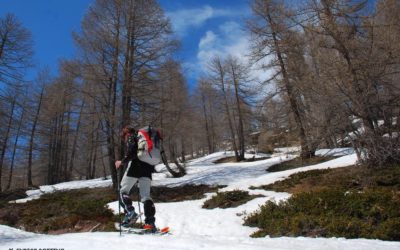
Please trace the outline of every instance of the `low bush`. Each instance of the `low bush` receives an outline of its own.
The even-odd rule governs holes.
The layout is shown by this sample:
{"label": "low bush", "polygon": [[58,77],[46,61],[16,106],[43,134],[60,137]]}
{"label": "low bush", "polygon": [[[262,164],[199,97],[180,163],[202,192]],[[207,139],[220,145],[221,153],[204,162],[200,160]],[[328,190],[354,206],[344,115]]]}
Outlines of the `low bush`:
{"label": "low bush", "polygon": [[221,192],[217,192],[217,194],[210,199],[204,202],[203,208],[210,209],[217,208],[226,208],[237,207],[248,202],[249,201],[255,198],[261,196],[251,195],[248,193],[250,192],[238,190],[233,190],[235,191]]}
{"label": "low bush", "polygon": [[17,227],[22,227],[29,231],[44,233],[54,233],[59,230],[69,231],[80,231],[74,228],[78,223],[85,221],[90,221],[92,227],[97,224],[101,225],[100,230],[102,230],[107,221],[111,221],[114,217],[113,213],[104,205],[116,199],[116,192],[110,188],[98,188],[96,189],[83,189],[52,193],[43,195],[40,199],[34,200],[21,204],[8,204],[0,209],[0,223]]}
{"label": "low bush", "polygon": [[26,192],[25,194],[26,190],[24,189],[16,189],[14,190],[8,190],[1,192],[0,193],[0,208],[6,207],[9,201],[25,198],[27,197]]}
{"label": "low bush", "polygon": [[[30,201],[26,203],[18,204],[11,204],[6,201],[0,203],[0,224],[16,227],[21,227],[28,231],[42,233],[57,234],[69,232],[79,232],[88,231],[93,229],[97,231],[115,231],[114,222],[119,221],[119,218],[113,214],[111,210],[106,207],[107,203],[114,201],[118,198],[116,191],[111,188],[90,188],[85,189],[81,189],[58,192],[43,195],[40,199]],[[152,197],[155,202],[166,202],[199,199],[204,198],[204,193],[210,192],[214,192],[223,186],[191,185],[177,187],[152,187]],[[137,199],[137,190],[133,188],[131,198]],[[136,202],[133,206],[137,207]]]}
{"label": "low bush", "polygon": [[284,192],[295,193],[313,191],[323,188],[343,188],[347,190],[357,190],[361,191],[365,188],[373,188],[378,187],[390,191],[400,191],[400,166],[393,166],[377,169],[360,166],[352,166],[348,167],[319,170],[314,170],[303,172],[301,172],[291,175],[286,179],[270,184],[257,187],[252,187],[252,189],[260,189],[271,190],[279,192]]}
{"label": "low bush", "polygon": [[376,188],[374,189],[366,189],[362,192],[356,191],[347,191],[344,189],[324,189],[317,191],[299,193],[294,195],[286,201],[277,204],[270,201],[261,207],[259,211],[248,216],[245,220],[245,225],[261,228],[251,236],[255,237],[262,237],[267,235],[274,236],[294,236],[327,237],[364,238],[388,240],[392,240],[396,241],[400,240],[400,194],[397,192],[388,192],[385,190]]}

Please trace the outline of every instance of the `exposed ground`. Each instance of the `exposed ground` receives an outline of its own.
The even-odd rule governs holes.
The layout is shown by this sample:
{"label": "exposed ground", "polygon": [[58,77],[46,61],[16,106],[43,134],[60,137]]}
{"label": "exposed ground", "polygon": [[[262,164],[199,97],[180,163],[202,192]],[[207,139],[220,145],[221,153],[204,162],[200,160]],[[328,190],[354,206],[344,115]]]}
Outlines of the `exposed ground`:
{"label": "exposed ground", "polygon": [[366,188],[377,188],[377,187],[385,189],[389,191],[400,191],[400,166],[375,169],[358,166],[333,169],[315,170],[294,174],[284,180],[275,182],[275,183],[258,187],[267,190],[271,190],[279,192],[288,192],[294,194],[304,192],[315,191],[324,188],[344,188],[350,190],[362,190]]}
{"label": "exposed ground", "polygon": [[251,200],[258,197],[262,197],[262,195],[250,195],[249,192],[240,190],[236,190],[232,191],[224,192],[219,192],[210,199],[205,201],[204,205],[202,207],[207,209],[222,208],[228,208],[237,207],[241,205],[246,203]]}
{"label": "exposed ground", "polygon": [[[10,204],[6,202],[2,202],[0,209],[0,224],[21,228],[31,232],[54,234],[58,234],[70,232],[105,231],[115,231],[114,222],[118,220],[108,208],[106,208],[106,204],[115,200],[117,196],[116,191],[111,188],[88,188],[66,191],[62,191],[44,195],[39,199],[20,204]],[[204,198],[204,193],[214,192],[219,188],[205,185],[186,185],[186,186],[167,188],[169,187],[152,187],[152,197],[155,202],[175,202],[189,200],[194,200]],[[15,193],[9,192],[5,198],[9,200],[16,198],[24,198],[22,190],[17,190]],[[131,195],[134,201],[137,201],[137,191],[133,187]]]}
{"label": "exposed ground", "polygon": [[[237,162],[235,156],[229,156],[231,157],[227,157],[220,159],[219,159],[213,162],[213,163],[217,164],[226,163],[233,163]],[[250,162],[259,161],[271,158],[269,157],[261,157],[257,158],[253,157],[250,157],[240,162]]]}
{"label": "exposed ground", "polygon": [[308,159],[302,159],[299,157],[289,161],[286,161],[282,163],[274,165],[268,168],[266,171],[271,172],[285,171],[286,170],[293,169],[306,166],[312,165],[328,161],[336,158],[338,157],[326,156],[318,156]]}

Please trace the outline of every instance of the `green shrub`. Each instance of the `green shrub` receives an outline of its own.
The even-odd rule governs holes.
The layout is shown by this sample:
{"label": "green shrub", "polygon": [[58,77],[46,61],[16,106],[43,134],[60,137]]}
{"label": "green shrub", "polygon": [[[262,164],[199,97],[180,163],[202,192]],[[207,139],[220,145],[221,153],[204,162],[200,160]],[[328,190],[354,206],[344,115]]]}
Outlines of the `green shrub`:
{"label": "green shrub", "polygon": [[102,200],[87,200],[85,201],[77,202],[70,208],[71,213],[86,219],[95,219],[99,217],[112,217],[113,214],[110,209],[106,208],[105,204],[108,203]]}
{"label": "green shrub", "polygon": [[385,221],[379,225],[379,227],[375,230],[374,235],[375,233],[375,238],[378,238],[384,240],[391,240],[395,239],[396,240],[400,239],[400,219],[398,218],[390,218]]}
{"label": "green shrub", "polygon": [[378,189],[367,189],[363,192],[347,192],[343,189],[326,189],[318,191],[301,193],[294,195],[286,201],[276,204],[272,202],[268,202],[261,207],[259,211],[248,216],[245,220],[245,225],[259,227],[259,231],[252,235],[254,237],[261,237],[266,235],[275,236],[307,236],[361,238],[376,238],[386,240],[400,240],[400,201],[398,193],[393,193]]}
{"label": "green shrub", "polygon": [[204,202],[203,208],[211,209],[219,207],[220,208],[225,208],[236,207],[246,203],[251,200],[260,196],[249,195],[249,192],[245,191],[237,190],[233,190],[235,191],[221,192],[217,192],[217,194],[210,199]]}
{"label": "green shrub", "polygon": [[0,217],[0,221],[13,226],[23,226],[29,231],[49,233],[59,230],[74,230],[74,227],[78,222],[91,220],[97,223],[100,222],[104,224],[108,221],[112,221],[114,217],[113,213],[105,205],[109,202],[115,200],[116,194],[112,189],[106,188],[101,188],[97,189],[89,189],[73,190],[62,192],[57,192],[43,195],[40,199],[35,200],[22,204],[10,204],[2,210],[6,216]]}
{"label": "green shrub", "polygon": [[[45,233],[54,233],[73,232],[89,230],[95,227],[97,231],[115,231],[114,223],[120,219],[112,213],[106,206],[107,203],[114,201],[118,198],[116,191],[110,188],[87,188],[82,189],[63,191],[46,194],[39,199],[21,204],[11,204],[1,199],[0,206],[0,224],[3,224],[15,227],[24,227],[27,231]],[[162,202],[179,201],[204,198],[204,193],[213,192],[224,186],[189,185],[185,186],[171,188],[167,187],[152,187],[152,197],[157,202]],[[131,196],[135,198],[136,194]]]}
{"label": "green shrub", "polygon": [[[190,200],[201,199],[205,197],[204,193],[216,192],[219,188],[223,188],[225,186],[219,186],[197,185],[186,185],[182,186],[174,187],[156,186],[151,188],[151,193],[152,199],[156,202],[176,202]],[[132,193],[137,193],[137,190],[133,190]],[[133,199],[137,197],[137,195],[133,195]]]}

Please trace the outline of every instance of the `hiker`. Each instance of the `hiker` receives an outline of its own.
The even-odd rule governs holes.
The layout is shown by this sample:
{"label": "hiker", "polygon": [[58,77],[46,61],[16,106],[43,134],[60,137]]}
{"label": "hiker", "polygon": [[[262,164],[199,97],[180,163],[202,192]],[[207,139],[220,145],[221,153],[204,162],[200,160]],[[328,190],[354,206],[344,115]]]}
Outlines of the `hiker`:
{"label": "hiker", "polygon": [[[148,139],[150,138],[154,139],[154,136],[150,137],[148,133],[151,133],[151,128],[149,125],[146,130],[140,129],[142,130],[136,131],[132,126],[125,126],[122,131],[121,134],[125,144],[125,157],[120,161],[116,161],[115,165],[117,169],[122,166],[126,168],[125,172],[121,181],[120,195],[120,199],[125,212],[125,216],[121,225],[125,227],[128,227],[137,221],[140,215],[136,213],[129,195],[132,188],[137,182],[138,185],[141,201],[144,205],[145,224],[143,228],[152,231],[156,231],[155,220],[155,207],[150,195],[150,191],[152,178],[152,174],[155,170],[155,166],[158,162],[153,160],[152,164],[147,163],[145,158],[142,155],[146,153],[150,155],[150,151],[153,147],[153,143]],[[159,140],[162,138],[156,130],[154,133],[159,136]],[[143,143],[146,144],[146,150],[142,147]],[[153,154],[157,155],[157,151]],[[149,150],[147,148],[151,146]],[[158,150],[158,155],[160,154]]]}

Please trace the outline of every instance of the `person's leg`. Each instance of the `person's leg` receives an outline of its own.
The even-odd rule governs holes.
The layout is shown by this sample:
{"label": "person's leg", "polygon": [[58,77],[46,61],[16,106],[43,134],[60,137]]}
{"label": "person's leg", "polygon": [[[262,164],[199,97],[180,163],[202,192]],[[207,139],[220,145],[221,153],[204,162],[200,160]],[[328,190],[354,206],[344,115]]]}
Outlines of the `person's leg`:
{"label": "person's leg", "polygon": [[123,207],[126,214],[123,224],[129,223],[130,221],[133,217],[137,217],[137,215],[134,208],[132,204],[132,201],[129,195],[132,188],[138,180],[137,178],[131,177],[127,175],[128,171],[131,166],[131,162],[129,162],[128,167],[121,181],[120,195],[120,199],[122,207]]}
{"label": "person's leg", "polygon": [[155,214],[156,212],[155,207],[150,195],[151,183],[151,179],[146,177],[141,177],[143,178],[139,178],[139,185],[141,200],[144,205],[145,223],[149,224],[154,226],[155,222]]}

